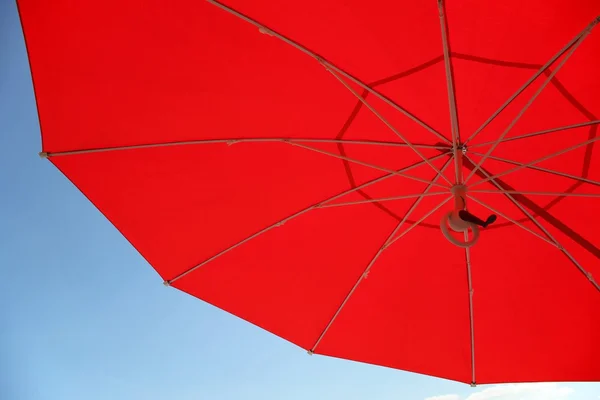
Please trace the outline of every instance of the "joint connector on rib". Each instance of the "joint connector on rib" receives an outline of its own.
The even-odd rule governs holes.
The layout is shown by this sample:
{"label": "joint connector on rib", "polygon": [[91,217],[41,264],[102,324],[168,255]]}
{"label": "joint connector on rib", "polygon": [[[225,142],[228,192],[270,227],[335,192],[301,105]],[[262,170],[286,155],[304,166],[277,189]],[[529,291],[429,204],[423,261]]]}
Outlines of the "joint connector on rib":
{"label": "joint connector on rib", "polygon": [[171,282],[167,280],[166,279],[163,283],[164,286],[169,287],[171,286]]}
{"label": "joint connector on rib", "polygon": [[593,276],[590,272],[586,272],[586,277],[587,275],[588,280],[590,280],[590,282],[595,283],[594,277]]}
{"label": "joint connector on rib", "polygon": [[39,152],[38,154],[40,158],[45,159],[49,157],[49,154],[46,152]]}
{"label": "joint connector on rib", "polygon": [[444,16],[444,4],[443,0],[439,0],[437,1],[438,5],[439,15],[442,16]]}
{"label": "joint connector on rib", "polygon": [[329,64],[322,58],[318,56],[317,55],[316,59],[327,71],[333,73],[332,69],[331,69]]}
{"label": "joint connector on rib", "polygon": [[270,30],[266,28],[262,27],[260,27],[259,30],[260,33],[263,34],[270,36],[274,36],[273,32]]}
{"label": "joint connector on rib", "polygon": [[585,31],[584,35],[587,34],[589,34],[594,27],[600,23],[600,16],[598,16],[589,24]]}

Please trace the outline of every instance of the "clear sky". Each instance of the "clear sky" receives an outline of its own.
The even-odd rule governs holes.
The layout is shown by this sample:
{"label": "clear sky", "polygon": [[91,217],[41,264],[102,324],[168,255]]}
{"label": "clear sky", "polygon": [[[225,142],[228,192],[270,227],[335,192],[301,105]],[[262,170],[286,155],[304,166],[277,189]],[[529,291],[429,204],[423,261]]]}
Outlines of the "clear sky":
{"label": "clear sky", "polygon": [[172,288],[163,287],[161,279],[120,235],[48,161],[39,159],[40,137],[29,69],[20,25],[14,1],[0,0],[0,273],[0,400],[86,400],[157,399],[276,400],[343,400],[365,399],[432,400],[583,400],[600,399],[600,384],[555,384],[469,387],[465,385],[414,374],[318,356],[309,356],[302,350],[268,333]]}

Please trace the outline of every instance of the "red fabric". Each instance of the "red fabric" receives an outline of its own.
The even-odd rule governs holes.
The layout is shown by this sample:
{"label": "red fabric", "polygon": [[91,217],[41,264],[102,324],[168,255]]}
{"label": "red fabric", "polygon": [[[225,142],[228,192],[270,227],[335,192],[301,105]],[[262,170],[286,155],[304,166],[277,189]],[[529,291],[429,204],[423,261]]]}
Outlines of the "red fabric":
{"label": "red fabric", "polygon": [[[172,285],[305,348],[311,350],[373,257],[412,205],[413,199],[309,210],[211,260],[216,255],[273,224],[354,187],[388,173],[280,142],[164,146],[51,157],[51,161],[74,183],[140,252],[165,280],[171,280],[198,264],[204,264]],[[41,125],[44,153],[208,139],[295,138],[402,141],[313,58],[205,1],[187,0],[173,2],[121,1],[84,2],[20,0],[19,5],[31,66]],[[476,382],[600,380],[600,293],[562,252],[501,217],[471,250]],[[451,245],[439,232],[439,221],[450,205],[435,212],[381,254],[316,347],[317,353],[402,369],[470,383],[472,379],[469,291],[464,250]],[[378,90],[448,138],[451,134],[440,23],[436,1],[316,1],[288,2],[228,0],[226,4],[303,45]],[[505,1],[447,0],[446,11],[461,137],[464,141],[537,70],[600,14],[598,0],[561,1],[557,0]],[[511,131],[507,137],[600,119],[600,28],[595,28]],[[517,200],[591,273],[600,281],[598,198],[516,195]],[[597,136],[597,124],[499,145],[492,155],[525,163]],[[397,170],[422,160],[408,148],[356,144],[312,143],[313,148]],[[600,193],[597,186],[527,168],[499,179],[505,190]],[[542,167],[600,181],[600,161],[593,143],[538,164]],[[412,143],[440,145],[439,138],[357,85],[350,84]],[[423,192],[427,184],[395,176],[334,200],[339,203]],[[557,61],[469,144],[474,145],[496,140],[561,60]],[[544,237],[544,233],[503,195],[472,193],[476,197]],[[445,196],[426,197],[409,217],[401,233],[443,200]],[[493,176],[516,166],[488,158],[482,169]],[[430,181],[436,173],[424,164],[406,173]],[[469,148],[468,156],[478,163],[490,145]],[[484,217],[490,212],[470,200],[469,210]],[[441,149],[421,149],[426,158],[441,154]],[[445,156],[433,162],[440,169],[449,159]],[[496,190],[489,182],[471,189]],[[464,172],[467,176],[474,166],[465,159]],[[452,165],[444,174],[454,182]],[[470,183],[486,178],[479,171]]]}

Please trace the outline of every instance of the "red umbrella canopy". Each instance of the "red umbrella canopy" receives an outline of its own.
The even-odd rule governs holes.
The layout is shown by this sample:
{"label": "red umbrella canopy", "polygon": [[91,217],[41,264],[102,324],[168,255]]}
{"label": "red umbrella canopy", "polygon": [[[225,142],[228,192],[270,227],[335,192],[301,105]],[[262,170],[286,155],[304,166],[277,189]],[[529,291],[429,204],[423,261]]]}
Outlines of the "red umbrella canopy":
{"label": "red umbrella canopy", "polygon": [[[600,381],[600,288],[593,276],[600,277],[599,205],[600,159],[595,148],[600,120],[600,37],[598,0],[410,1],[307,0],[299,2],[223,0],[52,2],[20,0],[19,5],[32,71],[43,139],[43,153],[103,213],[170,285],[257,325],[313,353],[376,364],[474,384],[516,381]],[[497,222],[480,231],[458,214],[464,208],[483,218],[494,212]]]}

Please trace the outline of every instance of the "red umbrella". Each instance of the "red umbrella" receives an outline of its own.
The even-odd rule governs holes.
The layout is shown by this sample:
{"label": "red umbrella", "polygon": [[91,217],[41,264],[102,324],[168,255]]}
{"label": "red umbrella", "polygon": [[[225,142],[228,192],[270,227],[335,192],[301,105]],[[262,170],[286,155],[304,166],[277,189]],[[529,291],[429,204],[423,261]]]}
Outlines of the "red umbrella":
{"label": "red umbrella", "polygon": [[[599,211],[600,160],[594,147],[600,115],[600,34],[598,27],[600,2],[593,0],[472,1],[328,1],[276,2],[263,0],[48,2],[20,0],[19,6],[32,69],[43,140],[43,154],[107,217],[170,285],[223,309],[315,353],[403,369],[474,384],[515,381],[600,381],[600,287],[592,276],[600,276]],[[464,210],[477,216],[498,215],[497,222],[479,231]]]}

